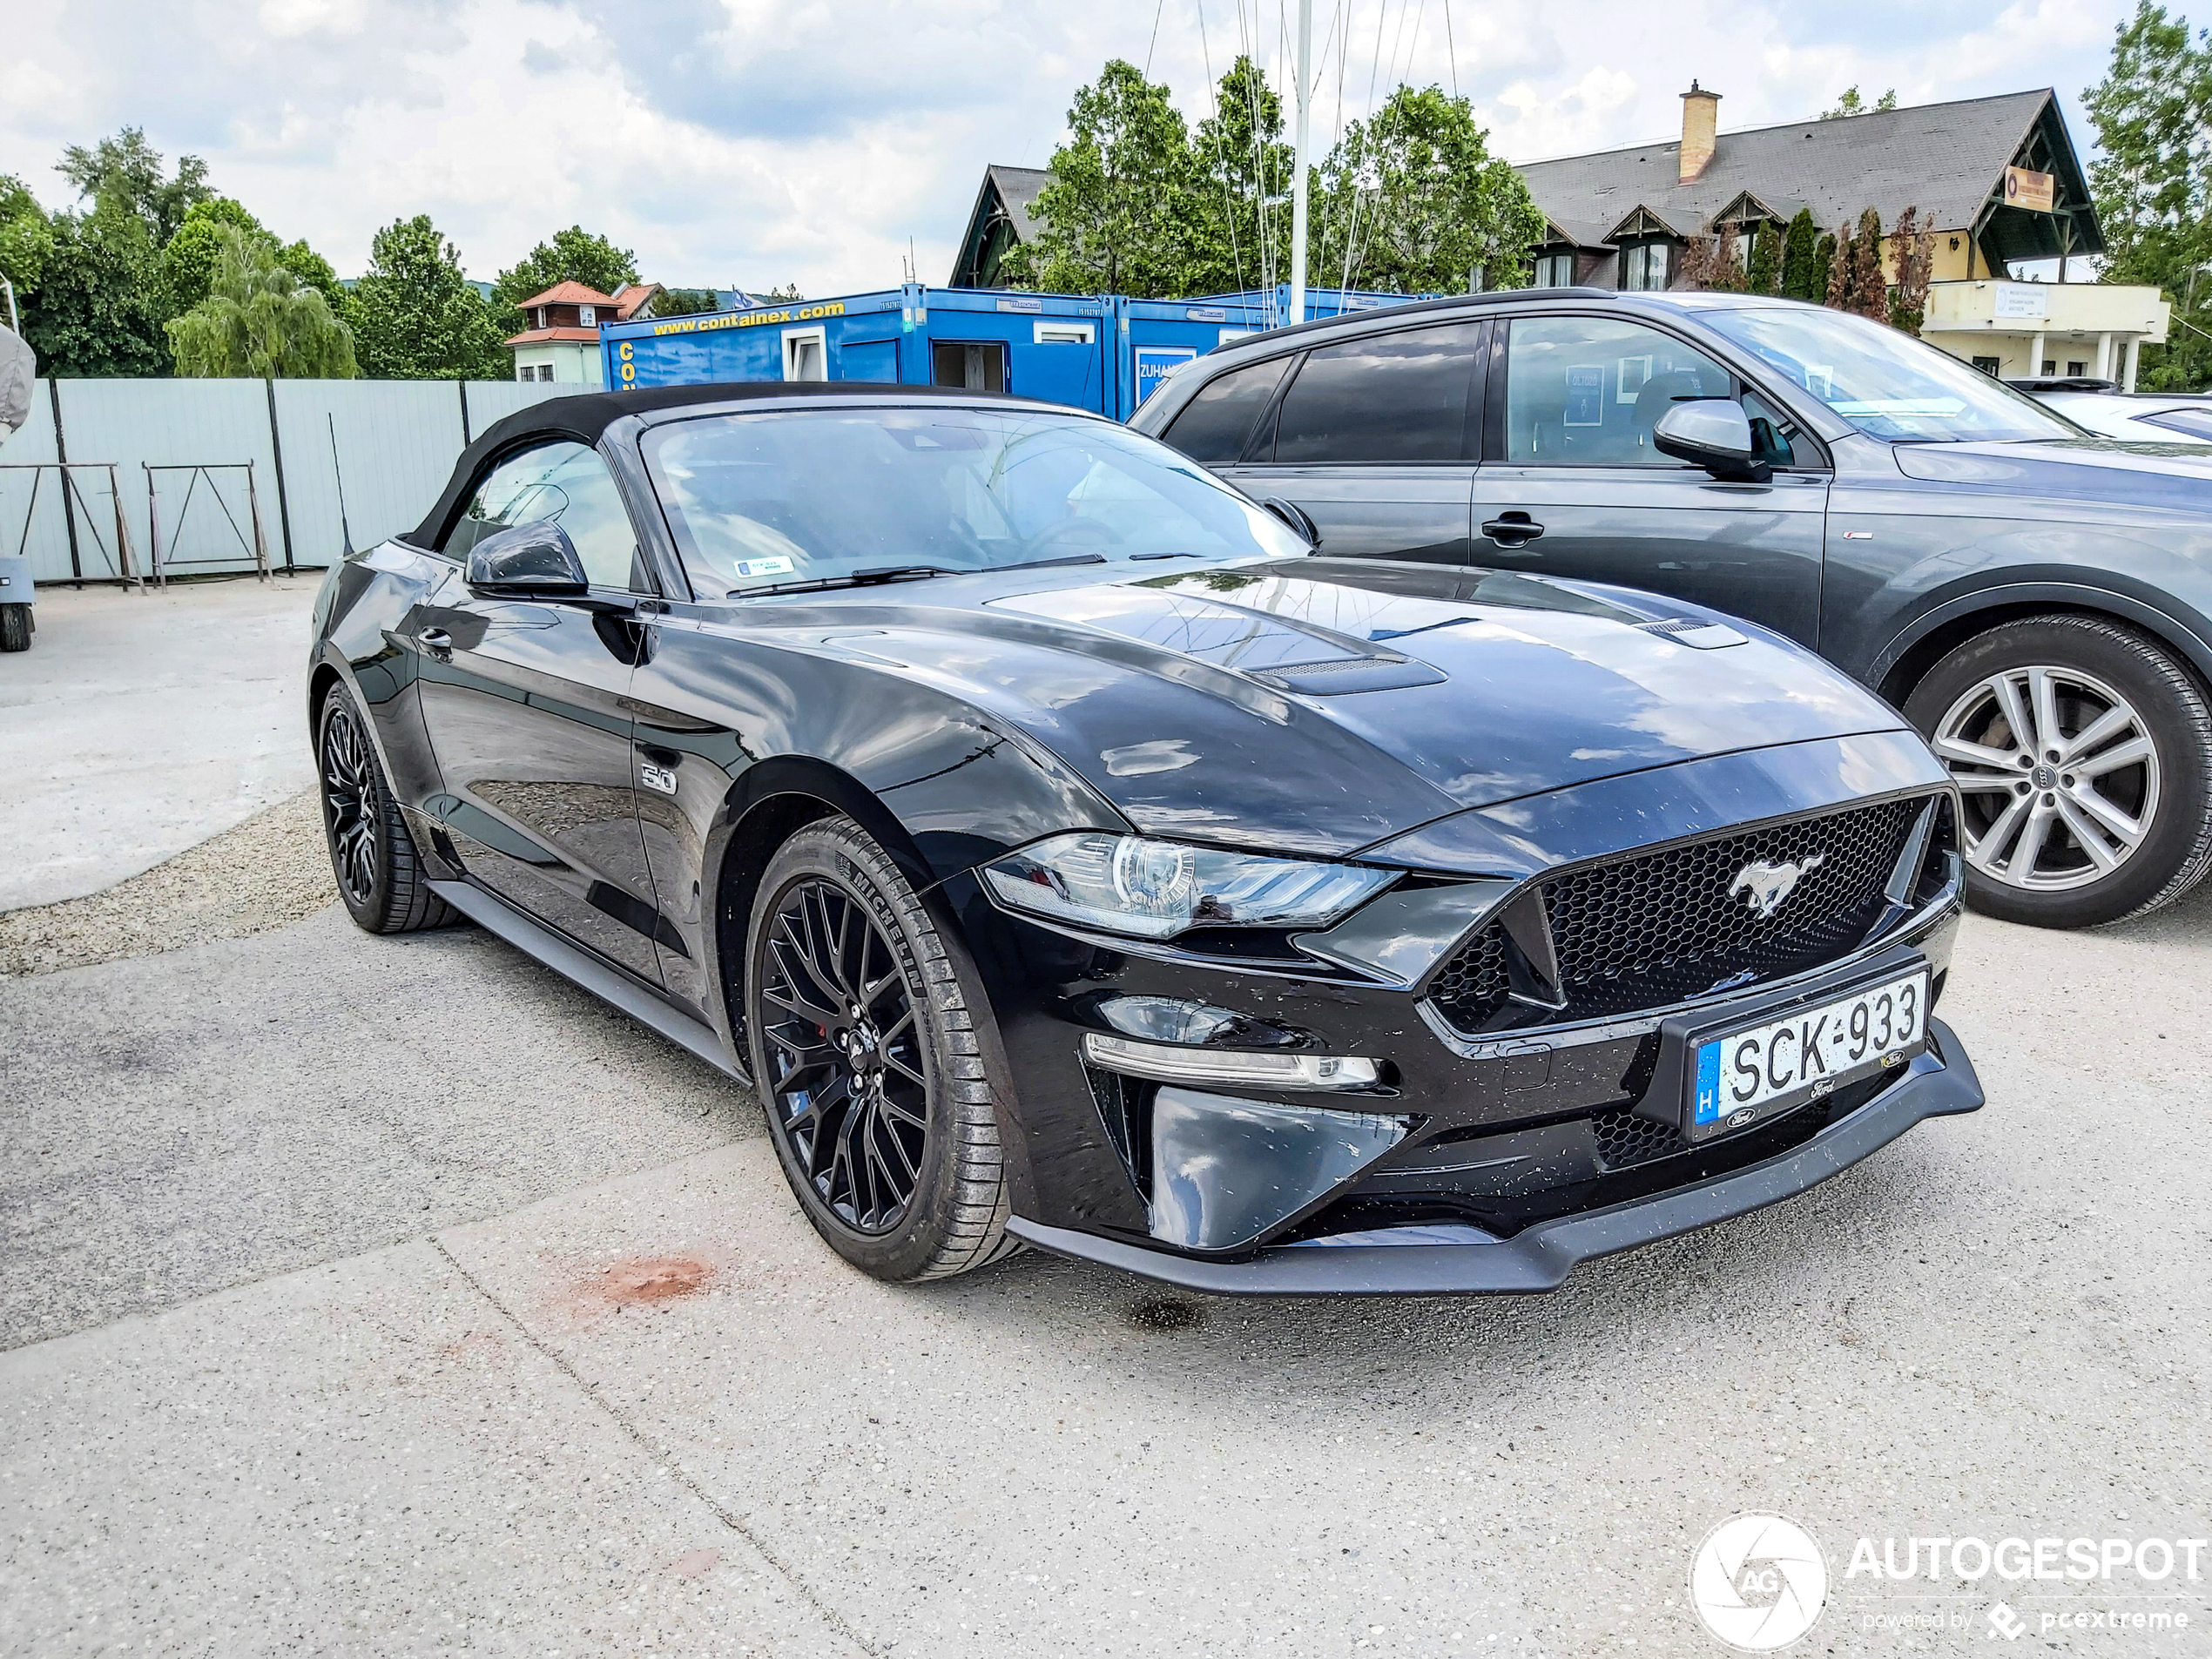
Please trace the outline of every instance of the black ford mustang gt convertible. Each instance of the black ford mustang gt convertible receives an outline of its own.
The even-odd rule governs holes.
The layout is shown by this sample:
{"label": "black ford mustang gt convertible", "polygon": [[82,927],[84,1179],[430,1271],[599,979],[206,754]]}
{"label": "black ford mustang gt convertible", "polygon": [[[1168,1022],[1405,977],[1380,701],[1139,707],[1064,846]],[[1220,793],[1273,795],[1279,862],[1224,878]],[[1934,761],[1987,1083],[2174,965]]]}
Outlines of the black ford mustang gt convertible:
{"label": "black ford mustang gt convertible", "polygon": [[1685,603],[1558,579],[1317,555],[1293,507],[1257,504],[1157,442],[1069,409],[974,394],[811,384],[572,395],[502,421],[471,446],[425,523],[334,569],[316,604],[309,704],[331,850],[345,904],[364,928],[397,934],[469,916],[758,1089],[789,1184],[822,1237],[866,1271],[901,1281],[957,1273],[1028,1243],[1211,1291],[1543,1291],[1581,1259],[1676,1233],[1806,1190],[1932,1116],[1975,1110],[1982,1094],[1958,1041],[1939,1019],[1961,882],[1955,786],[1896,711],[1786,639]]}

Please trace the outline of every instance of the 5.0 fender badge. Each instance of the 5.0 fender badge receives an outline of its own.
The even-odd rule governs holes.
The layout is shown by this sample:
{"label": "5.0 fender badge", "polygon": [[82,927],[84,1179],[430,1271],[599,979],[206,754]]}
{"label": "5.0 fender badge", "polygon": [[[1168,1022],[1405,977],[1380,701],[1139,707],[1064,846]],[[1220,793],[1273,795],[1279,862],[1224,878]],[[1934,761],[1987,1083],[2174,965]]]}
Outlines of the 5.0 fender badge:
{"label": "5.0 fender badge", "polygon": [[658,792],[671,796],[678,793],[678,783],[675,772],[642,760],[638,768],[640,782],[644,787]]}

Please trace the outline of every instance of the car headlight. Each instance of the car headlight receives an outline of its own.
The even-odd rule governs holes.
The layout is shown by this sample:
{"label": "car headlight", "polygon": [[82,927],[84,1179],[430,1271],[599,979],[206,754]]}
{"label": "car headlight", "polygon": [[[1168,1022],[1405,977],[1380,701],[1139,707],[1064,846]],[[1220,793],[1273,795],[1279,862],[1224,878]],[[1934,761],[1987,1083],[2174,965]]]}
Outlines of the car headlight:
{"label": "car headlight", "polygon": [[1011,907],[1087,928],[1162,940],[1200,926],[1323,927],[1335,921],[1395,879],[1395,872],[1345,864],[1271,858],[1099,832],[1080,832],[1050,838],[985,866],[981,873],[998,899]]}

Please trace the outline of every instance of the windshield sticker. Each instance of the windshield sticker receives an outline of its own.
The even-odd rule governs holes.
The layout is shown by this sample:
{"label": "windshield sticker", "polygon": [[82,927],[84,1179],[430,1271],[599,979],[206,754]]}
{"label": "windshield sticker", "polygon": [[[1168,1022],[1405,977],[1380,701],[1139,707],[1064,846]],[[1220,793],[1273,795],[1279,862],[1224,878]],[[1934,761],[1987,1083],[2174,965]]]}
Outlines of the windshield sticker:
{"label": "windshield sticker", "polygon": [[1635,404],[1643,387],[1653,376],[1653,355],[1648,354],[1619,358],[1616,368],[1615,403]]}
{"label": "windshield sticker", "polygon": [[769,556],[737,562],[734,567],[735,575],[741,580],[752,578],[789,575],[795,570],[793,561],[788,556]]}
{"label": "windshield sticker", "polygon": [[1563,424],[1568,427],[1597,427],[1602,425],[1605,370],[1602,365],[1569,366],[1565,373],[1567,391]]}

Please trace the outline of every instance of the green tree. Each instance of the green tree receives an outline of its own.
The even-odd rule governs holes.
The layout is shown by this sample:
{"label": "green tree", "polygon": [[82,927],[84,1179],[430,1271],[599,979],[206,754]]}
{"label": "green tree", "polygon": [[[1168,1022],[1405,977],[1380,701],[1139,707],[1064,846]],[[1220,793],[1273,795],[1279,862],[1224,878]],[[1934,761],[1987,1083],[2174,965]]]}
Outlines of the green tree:
{"label": "green tree", "polygon": [[1069,141],[1054,151],[1050,178],[1029,211],[1035,226],[1008,254],[1001,270],[1015,287],[1070,293],[1119,293],[1138,297],[1171,297],[1187,293],[1197,206],[1193,199],[1196,172],[1189,132],[1165,85],[1150,82],[1135,65],[1116,58],[1106,64],[1097,81],[1077,91],[1069,113]]}
{"label": "green tree", "polygon": [[1758,294],[1771,294],[1778,291],[1783,254],[1783,235],[1771,220],[1760,222],[1755,233],[1747,273],[1749,291]]}
{"label": "green tree", "polygon": [[330,263],[300,239],[278,250],[279,263],[303,284],[320,293],[334,316],[341,309],[346,292]]}
{"label": "green tree", "polygon": [[1830,304],[1834,284],[1839,245],[1838,234],[1821,233],[1817,240],[1809,278],[1808,291],[1803,297],[1816,304]]}
{"label": "green tree", "polygon": [[1217,86],[1215,112],[1200,120],[1191,145],[1194,172],[1190,260],[1184,293],[1230,292],[1268,286],[1288,280],[1291,214],[1288,200],[1296,166],[1292,146],[1284,140],[1283,105],[1258,65],[1241,55]]}
{"label": "green tree", "polygon": [[160,376],[170,368],[159,260],[145,220],[118,198],[108,197],[87,214],[57,213],[50,223],[51,239],[30,302],[24,307],[24,334],[38,355],[44,373],[58,377]]}
{"label": "green tree", "polygon": [[574,281],[612,297],[622,286],[639,280],[633,252],[615,246],[609,239],[574,226],[557,232],[549,242],[541,242],[513,266],[500,272],[494,284],[495,320],[506,335],[522,331],[526,325],[521,307],[523,301],[564,281]]}
{"label": "green tree", "polygon": [[1878,211],[1870,206],[1864,209],[1852,236],[1845,308],[1878,320],[1889,320],[1888,287],[1883,253],[1884,233]]}
{"label": "green tree", "polygon": [[1819,234],[1810,210],[1801,208],[1784,233],[1778,292],[1786,297],[1817,303],[1824,298],[1824,275],[1817,270]]}
{"label": "green tree", "polygon": [[164,158],[147,143],[141,128],[127,127],[91,147],[69,146],[57,168],[86,200],[112,200],[143,220],[153,247],[158,252],[177,232],[190,207],[214,194],[206,182],[206,167],[203,158],[190,155],[179,156],[174,177],[167,175]]}
{"label": "green tree", "polygon": [[277,241],[249,211],[233,199],[218,196],[193,204],[185,213],[176,233],[161,250],[160,261],[168,301],[177,315],[190,310],[208,296],[222,257],[226,232],[234,232],[273,249]]}
{"label": "green tree", "polygon": [[2144,345],[2138,382],[2148,389],[2196,389],[2212,377],[2212,287],[2202,275],[2212,257],[2212,151],[2205,138],[2212,125],[2212,39],[2148,0],[2141,0],[2133,16],[2117,26],[2107,76],[2082,94],[2101,155],[2090,167],[2090,186],[2107,249],[2105,280],[2157,286],[2175,307],[2174,326],[2165,345]]}
{"label": "green tree", "polygon": [[179,374],[198,377],[353,378],[357,371],[350,330],[333,314],[321,292],[300,281],[283,264],[273,238],[227,226],[219,232],[219,256],[209,293],[188,312],[166,325]]}
{"label": "green tree", "polygon": [[17,176],[0,174],[0,277],[5,277],[17,293],[18,311],[25,306],[30,291],[36,287],[53,244],[53,228],[41,206]]}
{"label": "green tree", "polygon": [[653,316],[663,318],[711,313],[715,309],[717,300],[716,291],[711,289],[664,288],[653,300]]}
{"label": "green tree", "polygon": [[1528,280],[1527,252],[1543,234],[1546,223],[1515,169],[1488,153],[1486,132],[1476,125],[1467,100],[1446,95],[1436,85],[1420,90],[1401,84],[1366,122],[1352,121],[1318,171],[1311,280],[1318,286],[1361,287],[1403,293],[1465,291],[1478,275],[1487,287],[1519,287]]}
{"label": "green tree", "polygon": [[1885,91],[1875,104],[1870,106],[1863,102],[1858,85],[1853,84],[1840,94],[1836,106],[1822,114],[1819,118],[1824,120],[1847,118],[1870,112],[1886,111],[1896,108],[1898,100],[1894,88]]}
{"label": "green tree", "polygon": [[396,221],[375,233],[368,269],[347,296],[344,319],[353,333],[354,350],[361,374],[377,379],[506,379],[513,373],[502,337],[482,296],[461,271],[458,250],[438,232],[427,214]]}

